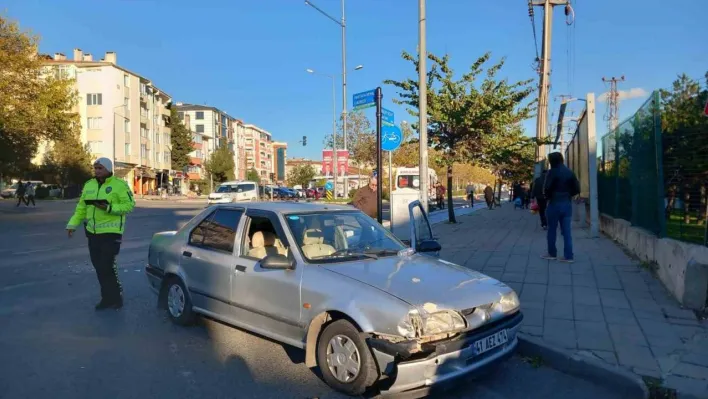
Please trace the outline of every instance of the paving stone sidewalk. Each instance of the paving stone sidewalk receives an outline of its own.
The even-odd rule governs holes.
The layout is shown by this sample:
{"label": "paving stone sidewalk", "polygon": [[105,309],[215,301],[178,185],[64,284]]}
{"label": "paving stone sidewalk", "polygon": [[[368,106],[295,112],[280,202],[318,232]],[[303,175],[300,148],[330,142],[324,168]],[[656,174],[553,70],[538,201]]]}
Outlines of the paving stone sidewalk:
{"label": "paving stone sidewalk", "polygon": [[[608,363],[626,368],[640,375],[663,379],[663,385],[694,397],[708,398],[708,322],[698,319],[693,311],[682,308],[647,268],[624,253],[621,247],[606,237],[590,238],[587,230],[574,225],[572,233],[576,263],[570,264],[540,259],[540,255],[546,252],[546,237],[536,216],[525,210],[514,210],[512,204],[507,203],[492,211],[484,209],[457,218],[458,224],[441,223],[434,226],[435,233],[443,247],[441,258],[482,272],[508,284],[519,294],[525,316],[522,332],[576,353],[601,359]],[[559,254],[563,253],[560,233],[558,239]]]}

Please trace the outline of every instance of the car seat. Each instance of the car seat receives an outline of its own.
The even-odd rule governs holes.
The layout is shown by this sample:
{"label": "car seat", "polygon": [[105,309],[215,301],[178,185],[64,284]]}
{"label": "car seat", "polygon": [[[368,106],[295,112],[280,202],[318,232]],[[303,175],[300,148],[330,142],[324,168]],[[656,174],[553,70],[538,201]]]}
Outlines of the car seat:
{"label": "car seat", "polygon": [[275,245],[276,238],[273,233],[266,231],[256,231],[251,239],[252,250],[251,248],[247,256],[259,259],[265,258],[266,256],[279,254],[278,248]]}

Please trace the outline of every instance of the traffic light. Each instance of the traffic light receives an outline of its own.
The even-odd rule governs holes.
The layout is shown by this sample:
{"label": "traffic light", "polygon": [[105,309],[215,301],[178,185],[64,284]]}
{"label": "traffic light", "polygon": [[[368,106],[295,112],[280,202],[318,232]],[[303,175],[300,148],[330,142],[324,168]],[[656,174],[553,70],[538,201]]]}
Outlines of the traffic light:
{"label": "traffic light", "polygon": [[275,173],[271,172],[270,175],[270,180],[273,181],[274,181],[275,177]]}
{"label": "traffic light", "polygon": [[302,145],[305,146],[307,145],[307,138],[308,137],[304,136],[302,138]]}

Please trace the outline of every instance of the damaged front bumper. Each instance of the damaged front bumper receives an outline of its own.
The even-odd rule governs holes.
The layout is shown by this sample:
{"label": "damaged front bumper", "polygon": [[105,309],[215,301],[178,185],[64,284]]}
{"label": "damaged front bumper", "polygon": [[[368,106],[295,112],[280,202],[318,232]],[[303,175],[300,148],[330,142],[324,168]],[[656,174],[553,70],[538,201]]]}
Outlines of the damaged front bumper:
{"label": "damaged front bumper", "polygon": [[[397,393],[425,388],[470,374],[485,367],[502,361],[512,355],[518,344],[517,334],[523,317],[521,311],[484,326],[446,340],[421,344],[413,340],[394,343],[384,339],[372,337],[367,339],[382,374],[389,376],[388,380],[382,382],[382,393]],[[475,344],[496,334],[506,335],[506,342],[481,353]]]}

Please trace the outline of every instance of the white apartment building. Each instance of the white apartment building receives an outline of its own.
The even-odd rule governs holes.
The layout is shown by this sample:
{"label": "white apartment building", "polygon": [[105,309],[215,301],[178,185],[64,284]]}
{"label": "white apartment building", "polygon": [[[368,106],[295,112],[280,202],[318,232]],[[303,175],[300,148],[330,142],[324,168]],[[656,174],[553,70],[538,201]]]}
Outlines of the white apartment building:
{"label": "white apartment building", "polygon": [[246,166],[247,170],[255,169],[260,177],[261,183],[268,184],[275,183],[271,178],[271,173],[274,173],[273,146],[272,134],[263,129],[251,124],[244,124],[244,139],[246,162]]}
{"label": "white apartment building", "polygon": [[79,98],[77,106],[81,121],[81,141],[89,146],[93,158],[106,157],[114,160],[114,174],[129,183],[135,193],[148,193],[167,183],[171,167],[171,156],[170,151],[171,133],[168,127],[170,112],[168,107],[172,100],[168,94],[158,88],[148,79],[117,65],[117,53],[107,51],[102,59],[94,60],[92,55],[83,53],[81,49],[73,49],[73,59],[68,59],[63,53],[55,53],[53,58],[44,61],[46,71],[65,78],[75,79],[75,85]]}
{"label": "white apartment building", "polygon": [[236,177],[240,176],[238,169],[239,161],[239,153],[236,147],[237,140],[235,139],[234,130],[236,119],[215,107],[190,104],[178,102],[177,107],[179,117],[192,133],[192,143],[194,151],[190,153],[190,164],[186,172],[189,179],[200,179],[205,178],[204,163],[216,149],[223,145],[227,145],[234,155],[234,163],[236,167],[234,173]]}

